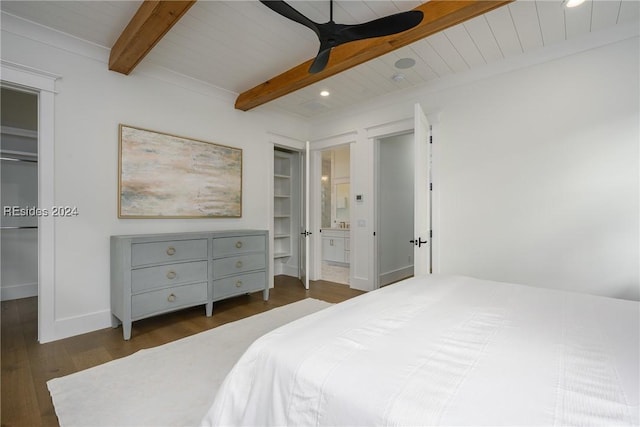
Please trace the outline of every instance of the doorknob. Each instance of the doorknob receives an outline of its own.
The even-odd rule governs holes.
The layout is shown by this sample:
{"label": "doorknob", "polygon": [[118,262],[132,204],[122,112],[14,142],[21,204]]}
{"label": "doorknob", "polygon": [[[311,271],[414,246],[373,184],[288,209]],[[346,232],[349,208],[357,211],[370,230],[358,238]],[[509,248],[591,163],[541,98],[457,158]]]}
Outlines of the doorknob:
{"label": "doorknob", "polygon": [[418,239],[410,240],[410,243],[412,243],[420,248],[422,245],[427,243],[429,241],[424,241],[419,237]]}

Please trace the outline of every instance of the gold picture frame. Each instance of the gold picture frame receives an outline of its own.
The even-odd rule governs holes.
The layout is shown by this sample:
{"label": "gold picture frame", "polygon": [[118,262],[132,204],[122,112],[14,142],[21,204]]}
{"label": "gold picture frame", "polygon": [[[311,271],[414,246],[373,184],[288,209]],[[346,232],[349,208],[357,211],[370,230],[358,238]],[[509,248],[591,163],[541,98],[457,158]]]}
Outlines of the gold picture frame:
{"label": "gold picture frame", "polygon": [[119,129],[119,157],[118,218],[238,218],[242,216],[242,149],[189,138],[172,135],[120,124]]}

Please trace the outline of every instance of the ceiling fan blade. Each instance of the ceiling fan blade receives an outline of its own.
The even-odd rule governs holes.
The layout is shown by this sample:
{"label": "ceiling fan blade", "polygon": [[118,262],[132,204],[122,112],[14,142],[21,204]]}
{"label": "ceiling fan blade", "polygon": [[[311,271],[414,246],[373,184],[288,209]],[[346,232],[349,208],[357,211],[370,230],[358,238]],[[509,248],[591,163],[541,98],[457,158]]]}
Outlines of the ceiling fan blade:
{"label": "ceiling fan blade", "polygon": [[280,0],[260,0],[260,2],[275,12],[282,16],[307,27],[312,30],[319,36],[318,24],[303,15],[284,1]]}
{"label": "ceiling fan blade", "polygon": [[329,60],[330,53],[331,51],[331,47],[322,47],[322,45],[316,57],[311,65],[309,69],[309,73],[315,74],[323,70],[326,66]]}
{"label": "ceiling fan blade", "polygon": [[373,20],[362,24],[349,25],[342,29],[338,34],[339,41],[342,43],[369,38],[385,36],[402,32],[417,26],[423,19],[423,11],[411,10]]}
{"label": "ceiling fan blade", "polygon": [[307,27],[314,31],[320,40],[320,49],[309,69],[309,73],[317,73],[324,70],[329,60],[331,49],[341,44],[363,39],[390,35],[405,31],[418,25],[423,20],[423,12],[414,10],[395,14],[360,24],[351,25],[337,24],[333,21],[333,0],[330,0],[330,21],[322,24],[313,21],[306,17],[282,0],[259,0],[262,4],[284,17]]}

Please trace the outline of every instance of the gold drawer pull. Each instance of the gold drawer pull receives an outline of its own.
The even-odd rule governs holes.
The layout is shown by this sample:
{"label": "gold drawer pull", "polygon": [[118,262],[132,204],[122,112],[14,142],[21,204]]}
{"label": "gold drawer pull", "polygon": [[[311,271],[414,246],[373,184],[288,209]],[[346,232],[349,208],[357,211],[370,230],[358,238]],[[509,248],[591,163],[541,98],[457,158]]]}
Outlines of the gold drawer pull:
{"label": "gold drawer pull", "polygon": [[235,263],[236,268],[242,268],[243,264],[244,263],[240,260],[236,262],[236,265]]}
{"label": "gold drawer pull", "polygon": [[168,273],[167,271],[166,277],[171,280],[175,279],[177,276],[176,272],[174,271],[169,271]]}
{"label": "gold drawer pull", "polygon": [[242,283],[243,284],[241,280],[238,280],[235,285],[235,286],[239,288],[242,287]]}
{"label": "gold drawer pull", "polygon": [[176,299],[176,295],[172,293],[168,296],[167,301],[172,302],[174,302]]}
{"label": "gold drawer pull", "polygon": [[238,241],[235,245],[238,249],[242,248],[243,244],[242,241]]}
{"label": "gold drawer pull", "polygon": [[172,256],[176,253],[176,249],[174,247],[170,246],[169,246],[166,251],[167,255]]}

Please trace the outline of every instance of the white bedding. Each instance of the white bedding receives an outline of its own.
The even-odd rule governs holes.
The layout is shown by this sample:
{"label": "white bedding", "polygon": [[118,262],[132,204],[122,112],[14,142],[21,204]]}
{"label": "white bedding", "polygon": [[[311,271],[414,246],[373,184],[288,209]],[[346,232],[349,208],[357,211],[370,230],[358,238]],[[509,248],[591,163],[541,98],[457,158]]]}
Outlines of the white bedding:
{"label": "white bedding", "polygon": [[432,276],[407,280],[338,304],[279,328],[257,340],[235,365],[218,392],[215,402],[203,420],[203,425],[375,426],[380,425],[637,425],[639,421],[639,303],[635,302],[459,277]]}

